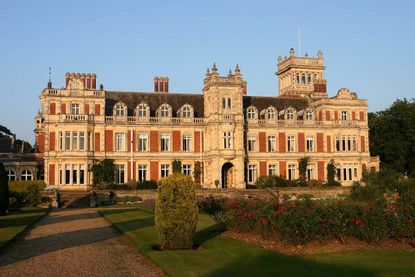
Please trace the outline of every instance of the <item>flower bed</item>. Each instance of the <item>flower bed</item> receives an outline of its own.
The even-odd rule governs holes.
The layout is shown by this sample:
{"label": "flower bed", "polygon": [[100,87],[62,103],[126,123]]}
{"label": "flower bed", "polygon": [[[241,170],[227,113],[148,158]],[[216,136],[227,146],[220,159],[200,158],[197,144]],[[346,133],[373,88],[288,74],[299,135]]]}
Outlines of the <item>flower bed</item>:
{"label": "flower bed", "polygon": [[[413,240],[415,233],[415,211],[413,203],[406,203],[402,201],[392,202],[380,201],[367,205],[352,204],[344,201],[325,202],[306,199],[302,201],[288,201],[284,203],[272,202],[261,200],[247,200],[243,199],[217,200],[208,199],[202,206],[211,208],[204,210],[220,221],[230,230],[241,232],[258,232],[263,238],[276,238],[288,244],[303,245],[317,240],[337,239],[344,242],[345,238],[352,238],[371,243],[377,243],[389,238],[400,240]],[[212,200],[223,203],[220,208],[212,209]]]}

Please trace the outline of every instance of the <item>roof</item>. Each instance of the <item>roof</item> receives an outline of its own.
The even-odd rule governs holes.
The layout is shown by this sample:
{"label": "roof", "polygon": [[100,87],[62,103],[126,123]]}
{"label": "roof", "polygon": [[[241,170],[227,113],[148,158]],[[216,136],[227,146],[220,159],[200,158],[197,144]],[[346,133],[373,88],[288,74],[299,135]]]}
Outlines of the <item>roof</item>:
{"label": "roof", "polygon": [[[177,112],[184,104],[188,104],[192,106],[194,110],[194,117],[204,117],[204,101],[203,94],[170,93],[142,92],[126,92],[106,91],[106,101],[105,114],[110,117],[113,113],[114,105],[120,101],[128,106],[128,116],[133,116],[135,108],[142,102],[150,106],[150,116],[155,116],[157,110],[162,104],[167,103],[172,107],[173,113],[173,117],[177,117]],[[308,101],[306,98],[297,96],[278,96],[274,97],[258,96],[243,96],[243,106],[244,110],[251,105],[256,107],[260,111],[272,106],[280,111],[289,107],[292,107],[298,111],[305,109],[308,105]]]}
{"label": "roof", "polygon": [[308,100],[304,97],[292,96],[289,97],[285,96],[283,97],[279,96],[275,97],[255,96],[243,96],[243,104],[244,110],[250,106],[256,107],[259,112],[271,106],[275,107],[279,111],[283,110],[289,107],[292,107],[298,111],[307,108],[308,104]]}
{"label": "roof", "polygon": [[11,153],[12,151],[12,139],[9,137],[0,137],[0,153]]}
{"label": "roof", "polygon": [[203,94],[170,93],[158,93],[154,92],[150,93],[140,92],[124,92],[106,91],[106,100],[105,115],[112,115],[113,108],[116,103],[120,101],[127,105],[128,109],[128,116],[132,116],[137,105],[143,102],[150,106],[150,116],[155,116],[156,111],[162,104],[167,103],[172,107],[174,117],[177,116],[177,112],[184,104],[188,104],[192,106],[194,111],[194,117],[200,118],[204,116],[204,107]]}

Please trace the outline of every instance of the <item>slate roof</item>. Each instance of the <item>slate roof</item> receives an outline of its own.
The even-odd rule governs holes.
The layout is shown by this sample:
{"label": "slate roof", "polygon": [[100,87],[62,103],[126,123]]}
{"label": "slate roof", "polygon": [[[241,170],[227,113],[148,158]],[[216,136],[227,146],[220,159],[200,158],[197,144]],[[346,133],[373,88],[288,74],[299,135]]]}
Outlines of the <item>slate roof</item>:
{"label": "slate roof", "polygon": [[105,112],[108,116],[112,115],[113,108],[116,103],[120,101],[126,104],[128,108],[128,116],[133,116],[136,106],[142,102],[146,103],[150,108],[150,116],[154,117],[157,110],[162,104],[167,103],[172,107],[173,113],[173,117],[177,117],[177,111],[185,104],[190,104],[194,110],[194,117],[201,118],[204,116],[204,109],[203,94],[173,93],[158,93],[152,92],[148,93],[138,92],[124,92],[106,91],[106,105]]}
{"label": "slate roof", "polygon": [[[116,103],[120,101],[127,105],[128,109],[128,116],[133,116],[136,106],[143,102],[150,106],[150,116],[154,117],[157,110],[162,104],[167,103],[172,107],[173,113],[173,117],[177,117],[177,111],[185,104],[190,104],[194,110],[194,117],[200,118],[204,117],[204,105],[203,94],[175,93],[136,92],[126,92],[106,91],[106,101],[105,114],[110,117],[113,113],[113,108]],[[308,105],[308,100],[303,97],[297,97],[293,96],[287,97],[245,96],[243,98],[243,105],[244,111],[251,105],[255,106],[259,112],[273,105],[278,111],[280,111],[291,106],[298,111],[305,109]]]}

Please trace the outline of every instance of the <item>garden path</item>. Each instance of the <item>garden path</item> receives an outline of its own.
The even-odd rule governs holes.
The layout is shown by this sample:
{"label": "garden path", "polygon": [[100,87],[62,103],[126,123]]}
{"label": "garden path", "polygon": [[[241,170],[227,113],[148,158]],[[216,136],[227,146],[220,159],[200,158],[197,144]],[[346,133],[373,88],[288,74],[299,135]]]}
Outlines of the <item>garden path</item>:
{"label": "garden path", "polygon": [[53,210],[50,214],[39,221],[23,235],[19,237],[2,251],[0,255],[0,276],[163,276],[162,272],[145,257],[132,245],[115,231],[108,222],[99,215],[96,209],[87,208],[83,209],[69,209]]}

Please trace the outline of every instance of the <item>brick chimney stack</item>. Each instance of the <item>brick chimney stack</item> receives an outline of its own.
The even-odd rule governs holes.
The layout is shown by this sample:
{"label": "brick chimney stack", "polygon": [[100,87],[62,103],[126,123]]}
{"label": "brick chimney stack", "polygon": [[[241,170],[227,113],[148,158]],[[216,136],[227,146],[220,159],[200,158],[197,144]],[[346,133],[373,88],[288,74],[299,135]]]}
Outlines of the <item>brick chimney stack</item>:
{"label": "brick chimney stack", "polygon": [[65,86],[67,89],[70,79],[70,74],[68,71],[65,75],[66,81],[66,86]]}
{"label": "brick chimney stack", "polygon": [[85,86],[86,82],[86,75],[87,74],[83,73],[81,75],[80,81],[81,80],[84,85],[85,89],[86,88],[86,84]]}
{"label": "brick chimney stack", "polygon": [[245,80],[243,83],[243,95],[247,95],[247,83]]}
{"label": "brick chimney stack", "polygon": [[92,82],[91,87],[92,89],[96,89],[96,74],[93,73],[91,76],[91,82],[92,80],[91,84]]}
{"label": "brick chimney stack", "polygon": [[168,93],[169,89],[169,78],[167,77],[155,77],[154,80],[154,92]]}
{"label": "brick chimney stack", "polygon": [[86,89],[90,89],[91,87],[91,74],[89,73],[87,73],[86,78],[86,86],[85,84]]}

